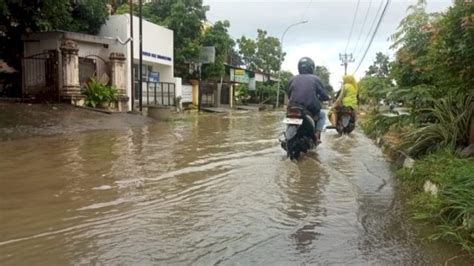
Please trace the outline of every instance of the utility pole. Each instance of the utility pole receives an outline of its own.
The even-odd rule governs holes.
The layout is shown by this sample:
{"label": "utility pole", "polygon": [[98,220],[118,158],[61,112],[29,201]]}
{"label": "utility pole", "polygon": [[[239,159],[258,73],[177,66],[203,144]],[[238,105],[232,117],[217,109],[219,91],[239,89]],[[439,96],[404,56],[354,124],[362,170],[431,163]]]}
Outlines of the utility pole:
{"label": "utility pole", "polygon": [[129,4],[130,8],[130,17],[129,15],[130,21],[130,36],[131,40],[130,45],[130,55],[129,59],[130,63],[130,72],[131,92],[131,110],[135,112],[135,85],[134,74],[135,76],[134,67],[134,47],[133,36],[134,38],[133,31],[133,18],[134,20],[133,13],[133,0],[130,0]]}
{"label": "utility pole", "polygon": [[353,63],[355,61],[351,52],[351,54],[343,53],[345,54],[339,54],[339,57],[342,63],[341,65],[343,65],[345,70],[344,73],[344,75],[347,75],[347,68],[349,63]]}
{"label": "utility pole", "polygon": [[142,0],[139,0],[139,67],[139,79],[138,77],[139,83],[139,111],[142,112],[142,102],[143,84],[142,80],[143,62],[143,43],[142,24],[142,20],[143,22],[142,15]]}

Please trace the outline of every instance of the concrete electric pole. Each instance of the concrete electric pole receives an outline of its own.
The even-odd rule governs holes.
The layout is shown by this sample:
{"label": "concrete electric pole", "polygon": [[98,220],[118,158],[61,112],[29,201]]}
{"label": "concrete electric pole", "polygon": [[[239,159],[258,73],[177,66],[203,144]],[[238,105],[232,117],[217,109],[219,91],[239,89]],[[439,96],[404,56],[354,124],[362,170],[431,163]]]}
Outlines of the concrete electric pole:
{"label": "concrete electric pole", "polygon": [[343,65],[345,70],[344,73],[344,75],[347,75],[347,67],[349,63],[353,63],[355,61],[351,52],[351,54],[343,53],[345,54],[339,54],[340,59],[342,63],[341,65]]}

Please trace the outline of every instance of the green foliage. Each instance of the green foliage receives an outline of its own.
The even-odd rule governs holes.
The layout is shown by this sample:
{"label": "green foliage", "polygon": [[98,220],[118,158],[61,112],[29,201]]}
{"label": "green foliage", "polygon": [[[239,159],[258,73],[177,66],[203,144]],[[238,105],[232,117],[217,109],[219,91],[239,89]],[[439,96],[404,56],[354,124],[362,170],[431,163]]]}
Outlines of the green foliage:
{"label": "green foliage", "polygon": [[[444,188],[440,196],[443,200],[441,206],[440,211],[437,215],[443,223],[438,226],[439,233],[433,235],[431,239],[447,239],[457,243],[461,244],[464,249],[468,251],[474,251],[474,237],[472,236],[474,233],[474,185],[474,167],[467,166],[459,169],[462,169],[464,173],[458,176]],[[460,172],[459,170],[455,172]]]}
{"label": "green foliage", "polygon": [[[21,58],[23,51],[22,35],[28,32],[33,32],[57,30],[76,31],[92,34],[97,33],[101,26],[105,21],[108,15],[106,7],[107,0],[86,0],[82,1],[64,0],[21,1],[13,0],[1,0],[0,5],[0,58],[4,60],[10,66],[18,70],[21,68]],[[19,79],[13,82],[20,82]],[[19,87],[20,83],[15,85]]]}
{"label": "green foliage", "polygon": [[[259,29],[257,31],[257,37],[255,40],[242,36],[237,42],[239,45],[239,52],[242,58],[244,63],[248,69],[256,70],[260,70],[266,73],[275,73],[280,70],[280,54],[281,50],[280,43],[279,39],[275,37],[267,35],[267,31]],[[282,57],[282,62],[285,55],[283,52]]]}
{"label": "green foliage", "polygon": [[393,75],[396,80],[398,85],[402,87],[407,86],[412,86],[424,83],[431,84],[431,78],[428,71],[430,66],[426,65],[428,48],[431,33],[426,30],[426,26],[430,24],[434,19],[435,15],[426,13],[425,9],[426,5],[426,1],[420,0],[417,4],[410,7],[408,11],[410,12],[401,22],[396,33],[391,36],[394,43],[391,48],[397,49],[395,61],[393,65]]}
{"label": "green foliage", "polygon": [[[127,3],[125,3],[117,7],[116,11],[115,9],[115,14],[118,15],[125,14],[129,14],[130,12],[130,5]],[[134,10],[135,8],[136,4],[135,6],[134,4]]]}
{"label": "green foliage", "polygon": [[291,72],[287,71],[281,71],[280,76],[280,91],[282,94],[287,92],[289,85],[289,81],[293,78],[293,74]]}
{"label": "green foliage", "polygon": [[274,103],[276,100],[276,96],[277,84],[269,83],[257,83],[256,90],[256,92],[259,96],[260,94],[260,101],[265,102]]}
{"label": "green foliage", "polygon": [[[435,232],[430,239],[444,239],[458,244],[470,252],[474,252],[474,162],[470,159],[460,159],[455,156],[455,149],[467,145],[470,119],[474,112],[474,98],[472,87],[474,80],[474,48],[474,5],[468,1],[456,0],[446,13],[438,14],[429,14],[425,12],[426,1],[420,0],[417,4],[409,8],[409,14],[401,22],[397,32],[391,37],[394,42],[392,48],[397,49],[395,61],[391,64],[380,58],[384,63],[370,68],[367,74],[372,76],[361,79],[360,92],[365,99],[382,97],[391,100],[401,101],[412,108],[409,116],[388,117],[384,115],[374,115],[363,122],[362,127],[370,136],[379,137],[389,130],[400,130],[402,141],[401,146],[410,155],[418,158],[413,169],[401,169],[397,174],[412,191],[411,203],[414,208],[414,217],[435,224]],[[435,183],[440,192],[435,196],[425,192],[423,188],[426,181]],[[389,82],[387,88],[379,78],[394,79],[396,86]],[[386,70],[385,66],[388,66],[388,76]]]}
{"label": "green foliage", "polygon": [[373,64],[374,65],[369,66],[368,72],[367,70],[365,75],[370,76],[375,76],[381,78],[389,78],[391,67],[390,60],[389,62],[389,57],[380,52],[376,53],[376,58]]}
{"label": "green foliage", "polygon": [[[471,237],[474,232],[474,192],[474,164],[472,159],[460,159],[455,156],[452,150],[442,150],[424,157],[417,161],[413,169],[410,170],[404,169],[398,171],[397,175],[404,180],[415,193],[410,202],[414,209],[413,217],[422,220],[432,223],[436,225],[434,234],[430,238],[435,240],[438,239],[444,239],[459,244],[466,250],[471,252],[474,251],[474,239]],[[427,180],[435,184],[439,189],[438,195],[436,196],[423,192],[423,186]]]}
{"label": "green foliage", "polygon": [[[256,41],[257,45],[257,50],[256,55],[258,59],[259,68],[266,73],[274,73],[280,70],[280,57],[281,49],[280,42],[278,38],[267,35],[267,31],[259,29],[257,31],[257,37]],[[283,56],[282,59],[283,62]]]}
{"label": "green foliage", "polygon": [[118,93],[116,87],[106,85],[98,81],[97,79],[93,78],[87,85],[83,93],[86,95],[85,104],[87,106],[94,107],[101,107],[105,104],[109,104],[118,100]]}
{"label": "green foliage", "polygon": [[474,3],[462,0],[455,0],[453,6],[444,14],[435,20],[429,29],[432,34],[428,49],[428,53],[433,69],[435,82],[441,86],[455,87],[461,92],[465,93],[472,89],[472,83],[474,80],[474,49],[473,50],[474,37]]}
{"label": "green foliage", "polygon": [[421,1],[409,9],[410,13],[400,24],[398,30],[392,37],[394,43],[391,47],[397,49],[396,58],[394,62],[391,75],[396,81],[398,89],[405,91],[421,86],[435,99],[445,96],[445,87],[466,94],[472,87],[474,80],[474,51],[472,44],[474,40],[474,19],[472,15],[474,11],[474,4],[461,0],[456,0],[447,12],[442,14],[434,13],[430,14],[425,11],[426,1]]}
{"label": "green foliage", "polygon": [[320,65],[316,66],[315,65],[314,74],[314,75],[318,76],[324,86],[328,86],[329,85],[330,75],[331,74],[328,69],[324,66]]}
{"label": "green foliage", "polygon": [[248,85],[244,83],[237,86],[235,93],[235,98],[238,103],[242,103],[245,104],[251,97],[249,94],[249,89]]}
{"label": "green foliage", "polygon": [[148,20],[159,25],[166,27],[174,31],[174,57],[175,75],[183,77],[185,80],[189,75],[189,70],[188,63],[198,58],[203,28],[202,21],[205,21],[208,7],[203,5],[203,0],[162,0],[160,1],[152,1],[144,4],[143,11],[143,16]]}
{"label": "green foliage", "polygon": [[258,62],[256,56],[257,46],[256,42],[252,39],[242,36],[241,38],[237,40],[237,42],[239,46],[239,53],[242,58],[244,64],[246,68],[250,70],[253,70],[257,69]]}
{"label": "green foliage", "polygon": [[371,105],[377,105],[382,99],[386,99],[388,94],[391,89],[390,82],[387,78],[375,76],[366,76],[359,81],[359,95],[361,102],[365,104],[367,103]]}
{"label": "green foliage", "polygon": [[225,68],[224,64],[227,58],[228,52],[235,44],[231,37],[229,36],[228,31],[230,24],[228,21],[218,21],[211,27],[206,30],[204,35],[202,43],[203,46],[214,46],[216,51],[215,63],[203,66],[203,78],[215,77],[219,77],[225,74]]}
{"label": "green foliage", "polygon": [[412,114],[408,115],[392,116],[388,116],[385,114],[377,113],[369,116],[361,122],[361,126],[365,133],[369,136],[374,138],[377,137],[382,136],[391,130],[393,131],[402,132],[407,126],[412,127],[419,123],[417,117]]}
{"label": "green foliage", "polygon": [[418,156],[424,154],[440,149],[445,148],[453,149],[459,146],[467,145],[469,125],[471,116],[474,112],[474,100],[473,96],[455,95],[450,94],[445,98],[441,99],[436,102],[434,107],[427,110],[433,118],[433,122],[424,124],[412,131],[405,134],[404,139],[406,140],[404,145],[407,149],[408,153],[414,156]]}

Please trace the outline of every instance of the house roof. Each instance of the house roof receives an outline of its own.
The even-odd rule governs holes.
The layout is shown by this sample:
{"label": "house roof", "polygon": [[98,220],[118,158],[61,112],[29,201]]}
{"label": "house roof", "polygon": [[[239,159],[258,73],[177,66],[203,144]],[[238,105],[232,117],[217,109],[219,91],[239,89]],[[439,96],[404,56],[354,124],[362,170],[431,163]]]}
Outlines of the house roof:
{"label": "house roof", "polygon": [[39,32],[29,33],[23,34],[22,39],[24,41],[36,41],[40,40],[59,39],[66,39],[75,41],[91,43],[100,44],[111,44],[116,43],[117,39],[110,37],[106,37],[86,34],[82,33],[63,31],[48,31],[46,32]]}

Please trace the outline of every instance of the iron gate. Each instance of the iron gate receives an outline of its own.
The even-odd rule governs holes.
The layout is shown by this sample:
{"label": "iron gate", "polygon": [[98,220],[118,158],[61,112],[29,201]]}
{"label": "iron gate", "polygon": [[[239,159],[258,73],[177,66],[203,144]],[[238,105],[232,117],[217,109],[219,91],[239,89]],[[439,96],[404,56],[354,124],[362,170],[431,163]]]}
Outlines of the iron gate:
{"label": "iron gate", "polygon": [[22,58],[22,92],[23,96],[34,96],[38,98],[50,100],[59,100],[58,71],[58,60],[57,51],[50,51],[42,53]]}

